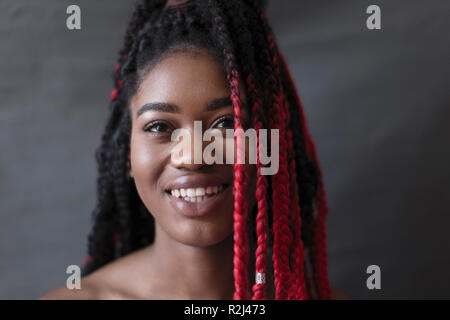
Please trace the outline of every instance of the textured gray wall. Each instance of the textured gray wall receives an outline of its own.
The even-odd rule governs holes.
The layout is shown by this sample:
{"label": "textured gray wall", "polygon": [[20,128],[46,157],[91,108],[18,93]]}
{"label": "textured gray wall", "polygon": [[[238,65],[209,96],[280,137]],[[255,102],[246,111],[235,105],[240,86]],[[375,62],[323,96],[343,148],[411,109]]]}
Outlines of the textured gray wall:
{"label": "textured gray wall", "polygon": [[[356,299],[450,298],[450,268],[449,210],[446,201],[450,197],[449,102],[450,63],[449,20],[450,2],[446,0],[382,1],[299,1],[275,0],[269,6],[268,15],[299,88],[310,130],[316,143],[324,172],[330,210],[328,224],[329,267],[331,283]],[[0,147],[0,299],[35,299],[66,281],[65,268],[71,264],[81,264],[85,254],[90,215],[95,203],[96,164],[93,157],[105,122],[111,84],[111,73],[132,6],[130,1],[3,0],[0,4],[0,129]],[[82,11],[82,31],[68,31],[65,25],[68,4],[78,4]],[[372,264],[380,265],[382,273],[382,290],[371,291],[366,288],[366,267]],[[381,6],[382,30],[371,31],[366,28],[366,9],[371,3]]]}

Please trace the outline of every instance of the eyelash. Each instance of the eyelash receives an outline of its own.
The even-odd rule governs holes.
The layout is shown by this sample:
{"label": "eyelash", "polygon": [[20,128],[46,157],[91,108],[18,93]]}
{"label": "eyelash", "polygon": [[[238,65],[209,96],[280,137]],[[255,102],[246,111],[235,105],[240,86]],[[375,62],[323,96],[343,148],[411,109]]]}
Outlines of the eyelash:
{"label": "eyelash", "polygon": [[[146,132],[148,132],[152,134],[163,134],[167,132],[163,132],[159,131],[157,132],[150,130],[154,127],[160,125],[164,125],[168,127],[172,127],[171,125],[164,121],[153,121],[143,129]],[[230,126],[224,126],[220,128],[233,128],[234,130],[234,117],[232,116],[224,116],[216,121],[215,123],[216,125],[226,120],[231,120],[233,124]]]}
{"label": "eyelash", "polygon": [[234,130],[234,116],[233,116],[227,115],[229,116],[224,116],[218,119],[216,123],[217,124],[221,122],[219,121],[231,120],[232,124],[230,127],[224,126],[224,128],[233,128]]}
{"label": "eyelash", "polygon": [[151,130],[151,128],[157,125],[164,125],[170,127],[170,124],[167,123],[162,121],[154,121],[144,128],[145,133],[146,132],[148,132],[152,134],[159,134],[162,132],[155,132]]}

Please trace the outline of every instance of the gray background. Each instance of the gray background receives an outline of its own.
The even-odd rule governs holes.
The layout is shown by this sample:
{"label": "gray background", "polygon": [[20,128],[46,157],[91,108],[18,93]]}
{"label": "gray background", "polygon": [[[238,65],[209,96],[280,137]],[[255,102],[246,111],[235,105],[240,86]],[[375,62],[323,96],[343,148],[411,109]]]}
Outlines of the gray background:
{"label": "gray background", "polygon": [[[310,130],[316,143],[324,172],[329,204],[328,237],[329,265],[331,284],[357,299],[450,298],[450,245],[448,227],[450,223],[448,200],[450,196],[449,108],[450,4],[449,0],[415,1],[300,1],[276,0],[269,5],[268,15],[300,91]],[[0,125],[1,129],[0,142],[0,299],[36,299],[52,289],[65,283],[67,265],[81,263],[85,255],[90,214],[95,205],[96,167],[93,155],[105,123],[112,81],[110,77],[132,7],[132,1],[2,0],[0,4]],[[82,31],[66,30],[66,9],[69,4],[78,4],[82,11]],[[366,27],[366,9],[371,3],[381,6],[382,30],[369,31]],[[367,290],[366,285],[366,267],[372,264],[380,265],[382,273],[382,290]]]}

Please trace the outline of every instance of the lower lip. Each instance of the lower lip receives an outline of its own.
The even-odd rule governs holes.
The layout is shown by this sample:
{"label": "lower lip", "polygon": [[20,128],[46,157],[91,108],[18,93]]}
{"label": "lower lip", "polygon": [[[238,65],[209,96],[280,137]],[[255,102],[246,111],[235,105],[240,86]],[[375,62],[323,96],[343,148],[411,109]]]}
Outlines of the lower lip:
{"label": "lower lip", "polygon": [[231,185],[228,185],[223,191],[218,194],[209,197],[199,202],[194,202],[186,201],[181,198],[174,197],[170,193],[166,193],[172,206],[181,214],[188,217],[198,217],[205,216],[211,214],[220,209],[221,206],[223,206],[223,202],[231,189]]}

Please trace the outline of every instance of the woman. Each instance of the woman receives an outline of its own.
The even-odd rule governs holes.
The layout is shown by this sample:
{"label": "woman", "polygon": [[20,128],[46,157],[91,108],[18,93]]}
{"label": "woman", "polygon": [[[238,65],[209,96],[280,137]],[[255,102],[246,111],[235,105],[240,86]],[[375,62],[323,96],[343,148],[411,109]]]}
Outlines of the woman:
{"label": "woman", "polygon": [[[85,262],[80,290],[57,288],[43,297],[49,299],[65,298],[86,299],[328,299],[341,296],[339,292],[330,289],[327,270],[325,219],[327,212],[326,200],[315,148],[305,124],[302,107],[283,57],[278,48],[264,13],[265,3],[256,0],[236,1],[225,0],[169,1],[148,0],[138,2],[127,30],[114,75],[114,89],[111,94],[110,115],[96,156],[99,170],[98,187],[98,203],[93,213],[94,224],[89,237],[89,254]],[[192,161],[194,152],[183,152],[183,161],[175,161],[173,152],[180,142],[172,140],[172,133],[178,128],[193,132],[194,121],[199,121],[204,128],[217,129],[225,135],[226,129],[279,129],[279,169],[274,175],[262,175],[263,164],[258,157],[258,163],[212,164]],[[258,150],[263,147],[263,141],[258,139]],[[245,159],[249,159],[249,150],[245,147]],[[241,142],[236,138],[238,150]]]}

